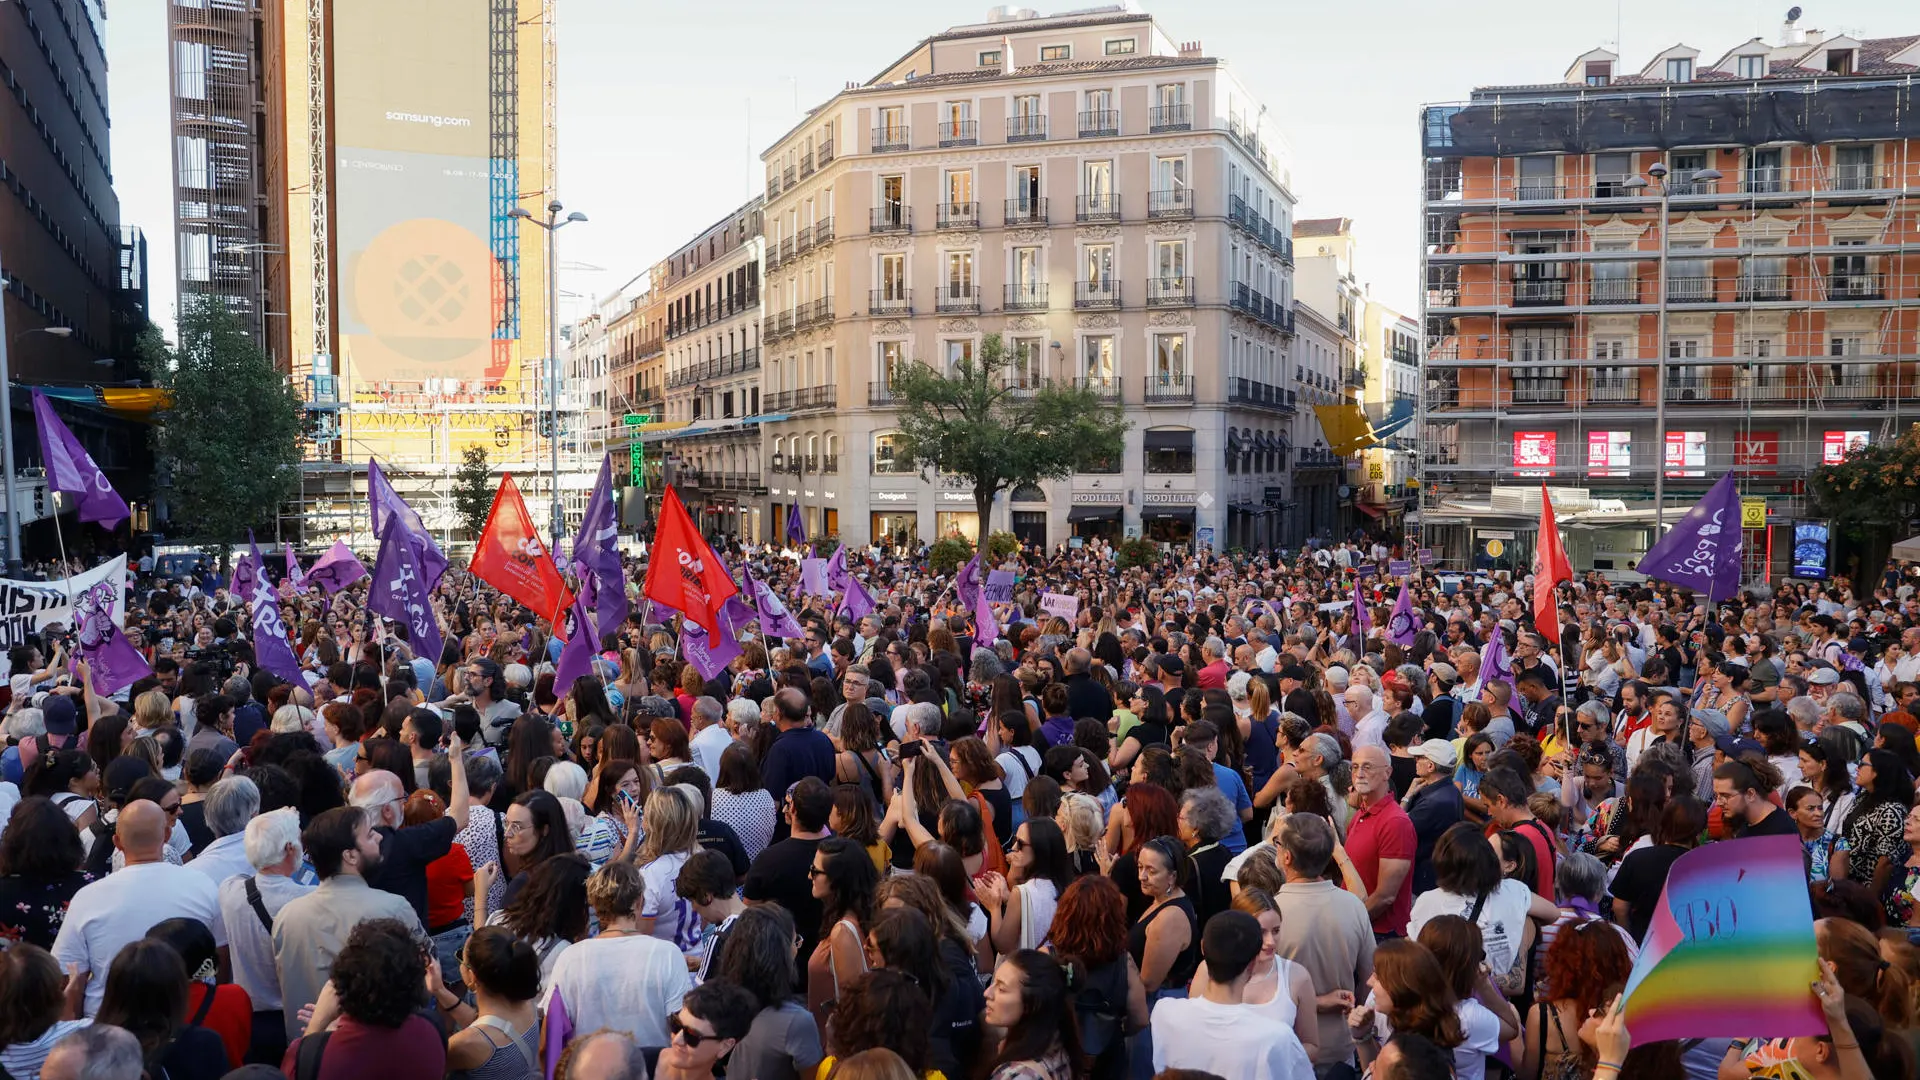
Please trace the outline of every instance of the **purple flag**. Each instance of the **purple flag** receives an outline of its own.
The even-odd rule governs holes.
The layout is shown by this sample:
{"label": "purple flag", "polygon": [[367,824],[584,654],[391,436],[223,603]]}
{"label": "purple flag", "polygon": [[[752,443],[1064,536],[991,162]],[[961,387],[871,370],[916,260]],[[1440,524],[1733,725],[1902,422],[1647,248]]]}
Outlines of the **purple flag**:
{"label": "purple flag", "polygon": [[798,638],[806,636],[804,629],[766,583],[755,579],[749,567],[746,571],[747,591],[751,593],[757,609],[763,635],[778,638]]}
{"label": "purple flag", "polygon": [[395,523],[382,538],[368,601],[368,608],[378,614],[403,622],[408,626],[411,646],[415,654],[437,662],[443,650],[441,633],[428,598],[430,588],[416,560],[417,553],[404,528]]}
{"label": "purple flag", "polygon": [[1739,589],[1741,574],[1742,533],[1740,526],[1740,503],[1733,472],[1726,473],[1673,527],[1652,546],[1635,567],[1643,575],[1704,592],[1709,604],[1731,598]]}
{"label": "purple flag", "polygon": [[1404,647],[1412,645],[1417,635],[1419,624],[1412,607],[1410,584],[1404,578],[1400,586],[1399,595],[1388,623],[1388,638],[1393,643]]}
{"label": "purple flag", "polygon": [[105,695],[114,693],[153,673],[151,667],[126,638],[114,619],[115,598],[125,587],[123,570],[121,574],[98,582],[73,598],[73,622],[77,644],[75,656],[87,662],[94,692]]}
{"label": "purple flag", "polygon": [[843,593],[841,600],[829,611],[844,611],[850,618],[858,619],[874,610],[876,604],[871,594],[846,566],[846,547],[843,543],[827,563],[825,572],[826,582],[831,591]]}
{"label": "purple flag", "polygon": [[231,597],[243,605],[250,605],[256,584],[260,576],[260,566],[256,556],[252,551],[241,555],[235,564],[229,591]]}
{"label": "purple flag", "polygon": [[287,546],[284,550],[287,574],[288,579],[296,589],[305,589],[306,583],[298,559],[291,546]]}
{"label": "purple flag", "polygon": [[594,627],[583,589],[576,596],[572,607],[573,625],[556,664],[554,683],[555,693],[565,695],[578,677],[592,673],[592,661],[596,652]]}
{"label": "purple flag", "polygon": [[71,431],[59,418],[43,394],[36,389],[32,394],[32,403],[48,486],[51,491],[77,499],[79,519],[84,522],[96,522],[110,531],[131,516],[129,507]]}
{"label": "purple flag", "polygon": [[542,1051],[543,1071],[543,1080],[554,1080],[558,1063],[574,1033],[574,1027],[561,991],[556,985],[549,997],[545,1012],[544,1046]]}
{"label": "purple flag", "polygon": [[711,680],[726,670],[727,665],[743,652],[743,648],[728,629],[724,619],[719,620],[719,633],[711,637],[698,624],[682,619],[681,651],[705,679]]}
{"label": "purple flag", "polygon": [[598,477],[573,545],[572,564],[580,585],[579,592],[587,596],[587,606],[597,617],[597,625],[609,632],[625,621],[629,612],[625,574],[617,544],[618,525],[612,500],[610,458],[603,457]]}
{"label": "purple flag", "polygon": [[830,597],[833,591],[828,578],[828,560],[808,557],[801,559],[800,591],[802,596]]}
{"label": "purple flag", "polygon": [[376,462],[370,458],[368,476],[368,499],[371,512],[373,533],[383,543],[388,520],[397,518],[415,550],[413,561],[425,578],[425,587],[431,589],[441,578],[448,566],[448,560],[439,550],[418,514],[399,496]]}
{"label": "purple flag", "polygon": [[307,575],[308,580],[319,585],[325,594],[330,596],[359,580],[368,576],[368,571],[342,540],[337,542],[318,559]]}
{"label": "purple flag", "polygon": [[797,549],[806,544],[808,540],[803,509],[798,503],[791,505],[786,516],[785,537],[791,546]]}
{"label": "purple flag", "polygon": [[1483,686],[1493,682],[1505,682],[1512,684],[1513,680],[1510,672],[1503,630],[1496,625],[1482,651],[1480,677]]}
{"label": "purple flag", "polygon": [[987,586],[982,582],[980,566],[981,554],[978,549],[956,578],[956,593],[963,604],[973,616],[976,624],[975,642],[989,646],[999,636],[999,627],[987,596]]}
{"label": "purple flag", "polygon": [[1359,580],[1355,582],[1352,601],[1353,613],[1353,632],[1364,637],[1370,630],[1372,625],[1370,608]]}
{"label": "purple flag", "polygon": [[[306,687],[301,667],[291,648],[271,582],[264,573],[256,573],[252,591],[248,597],[252,618],[252,636],[256,659],[262,668],[298,687]],[[258,547],[249,529],[250,555],[256,567],[263,565]]]}

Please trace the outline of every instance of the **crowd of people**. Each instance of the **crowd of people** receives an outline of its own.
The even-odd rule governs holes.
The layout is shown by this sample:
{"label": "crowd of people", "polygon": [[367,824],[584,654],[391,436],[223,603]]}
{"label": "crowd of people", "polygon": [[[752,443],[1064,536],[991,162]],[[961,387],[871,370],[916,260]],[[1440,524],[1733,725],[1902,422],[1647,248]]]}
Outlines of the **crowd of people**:
{"label": "crowd of people", "polygon": [[[1536,625],[1523,581],[1389,576],[1387,543],[1331,545],[1289,557],[1168,553],[1158,565],[1123,568],[1097,543],[992,560],[1016,579],[988,637],[923,555],[861,550],[848,560],[878,605],[854,619],[831,597],[804,597],[795,554],[765,547],[736,554],[794,608],[804,637],[746,636],[740,655],[710,678],[685,659],[679,617],[657,618],[631,563],[633,615],[599,631],[592,673],[556,686],[556,629],[457,567],[432,592],[446,648],[424,657],[366,609],[366,591],[280,588],[282,616],[305,677],[289,683],[257,668],[248,611],[215,579],[136,578],[125,629],[155,673],[115,695],[101,694],[57,625],[12,650],[0,767],[0,1078],[206,1080],[225,1076],[731,1080],[1401,1080],[1913,1077],[1920,1036],[1920,721],[1920,574],[1892,564],[1874,585],[1788,583],[1711,606],[1679,589],[1586,579],[1561,586],[1557,628]],[[1699,845],[1776,833],[1801,839],[1820,960],[1807,982],[1828,1034],[1633,1043],[1618,1004],[1674,862]],[[1048,591],[1078,598],[1072,620],[1041,611]],[[1389,618],[1401,588],[1411,590],[1412,630]]]}

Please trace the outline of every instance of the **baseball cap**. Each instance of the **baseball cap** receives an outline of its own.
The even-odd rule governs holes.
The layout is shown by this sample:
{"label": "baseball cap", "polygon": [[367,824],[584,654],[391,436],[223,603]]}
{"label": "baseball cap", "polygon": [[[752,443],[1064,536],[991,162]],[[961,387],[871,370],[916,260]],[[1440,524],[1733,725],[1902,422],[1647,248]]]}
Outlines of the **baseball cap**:
{"label": "baseball cap", "polygon": [[1443,739],[1429,739],[1409,748],[1409,752],[1412,756],[1425,758],[1431,761],[1437,766],[1445,768],[1453,768],[1457,763],[1457,755],[1450,740]]}
{"label": "baseball cap", "polygon": [[70,695],[63,694],[49,694],[41,707],[46,731],[50,735],[69,736],[77,733],[77,710]]}
{"label": "baseball cap", "polygon": [[1839,674],[1831,668],[1822,668],[1815,671],[1807,678],[1810,685],[1823,685],[1827,686],[1836,685],[1840,680]]}
{"label": "baseball cap", "polygon": [[1717,739],[1715,744],[1718,750],[1733,759],[1737,759],[1749,752],[1764,754],[1765,750],[1761,744],[1753,740],[1723,736]]}

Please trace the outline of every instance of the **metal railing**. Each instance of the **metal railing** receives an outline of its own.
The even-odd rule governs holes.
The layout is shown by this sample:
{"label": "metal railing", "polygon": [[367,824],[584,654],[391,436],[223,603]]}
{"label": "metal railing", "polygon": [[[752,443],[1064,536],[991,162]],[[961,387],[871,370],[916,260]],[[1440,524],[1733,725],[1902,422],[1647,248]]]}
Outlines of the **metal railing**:
{"label": "metal railing", "polygon": [[1532,306],[1563,305],[1567,302],[1568,279],[1564,277],[1552,278],[1515,278],[1512,283],[1512,303],[1517,306]]}
{"label": "metal railing", "polygon": [[826,454],[821,457],[821,473],[828,475],[838,474],[840,470],[840,454]]}
{"label": "metal railing", "polygon": [[1588,376],[1587,381],[1587,393],[1589,401],[1613,403],[1632,403],[1640,401],[1640,379],[1636,376]]}
{"label": "metal railing", "polygon": [[1193,375],[1173,373],[1154,373],[1145,376],[1144,400],[1146,404],[1191,404],[1195,398],[1195,379]]}
{"label": "metal railing", "polygon": [[890,457],[883,458],[876,455],[873,459],[871,465],[871,473],[875,475],[913,475],[917,470],[913,468],[909,462],[902,460],[897,460]]}
{"label": "metal railing", "polygon": [[1048,219],[1047,200],[1044,196],[1033,198],[1012,198],[1004,201],[1004,222],[1008,225],[1046,224]]}
{"label": "metal railing", "polygon": [[835,237],[832,216],[820,218],[813,226],[813,241],[816,246],[823,246],[833,241]]}
{"label": "metal railing", "polygon": [[958,285],[950,283],[936,289],[936,313],[979,313],[981,306],[980,293],[977,285]]}
{"label": "metal railing", "polygon": [[1639,279],[1632,277],[1595,277],[1590,280],[1589,287],[1590,293],[1589,302],[1595,304],[1633,304],[1641,302]]}
{"label": "metal railing", "polygon": [[943,229],[978,228],[980,224],[979,204],[975,202],[941,202],[937,208],[937,227]]}
{"label": "metal railing", "polygon": [[1793,298],[1789,275],[1782,273],[1741,273],[1736,280],[1736,299],[1740,302],[1786,301]]}
{"label": "metal railing", "polygon": [[1089,391],[1098,399],[1104,402],[1118,402],[1121,397],[1121,386],[1119,377],[1109,376],[1082,376],[1074,380],[1074,385],[1077,389]]}
{"label": "metal railing", "polygon": [[1182,218],[1191,217],[1194,213],[1194,201],[1192,188],[1184,187],[1149,191],[1148,215],[1149,219]]}
{"label": "metal railing", "polygon": [[868,405],[872,407],[882,407],[894,404],[897,400],[894,389],[889,382],[876,380],[869,383]]}
{"label": "metal railing", "polygon": [[1668,303],[1711,302],[1715,300],[1715,279],[1710,276],[1673,276],[1670,270],[1667,282],[1666,294]]}
{"label": "metal railing", "polygon": [[1043,282],[1011,283],[1004,286],[1003,310],[1008,311],[1036,311],[1047,310],[1049,306],[1048,284]]}
{"label": "metal railing", "polygon": [[1150,110],[1150,132],[1159,132],[1181,130],[1190,130],[1192,126],[1192,110],[1190,105],[1182,104],[1153,106]]}
{"label": "metal railing", "polygon": [[978,144],[978,122],[974,120],[963,120],[959,121],[941,121],[938,126],[939,147],[949,147]]}
{"label": "metal railing", "polygon": [[1047,117],[1043,114],[1028,115],[1016,114],[1007,118],[1007,142],[1044,141],[1047,137]]}
{"label": "metal railing", "polygon": [[819,164],[822,168],[834,159],[834,143],[832,139],[827,137],[822,137],[817,144],[817,156]]}
{"label": "metal railing", "polygon": [[1122,307],[1122,292],[1120,282],[1111,278],[1098,281],[1076,281],[1074,304],[1075,309],[1117,309]]}
{"label": "metal railing", "polygon": [[1152,307],[1169,307],[1190,306],[1195,303],[1195,279],[1191,276],[1173,277],[1149,277],[1148,282],[1147,306]]}
{"label": "metal railing", "polygon": [[1117,136],[1120,130],[1120,112],[1114,109],[1080,111],[1078,115],[1078,131],[1081,138]]}
{"label": "metal railing", "polygon": [[902,151],[909,149],[910,143],[909,125],[903,124],[895,127],[881,126],[872,129],[872,152],[879,153]]}
{"label": "metal railing", "polygon": [[912,233],[912,208],[901,204],[889,204],[872,208],[870,212],[870,233]]}
{"label": "metal railing", "polygon": [[870,291],[869,315],[903,315],[912,313],[912,293],[910,289],[878,289]]}
{"label": "metal railing", "polygon": [[802,156],[799,167],[799,177],[804,178],[810,176],[815,172],[815,161],[814,157],[810,152]]}
{"label": "metal railing", "polygon": [[1076,220],[1082,222],[1109,221],[1119,221],[1121,217],[1120,195],[1111,192],[1104,194],[1078,196],[1076,203]]}
{"label": "metal railing", "polygon": [[1826,277],[1826,289],[1828,300],[1876,300],[1885,299],[1885,274],[1864,272],[1835,272]]}
{"label": "metal railing", "polygon": [[[785,412],[822,408],[833,408],[836,403],[836,387],[831,384],[794,390],[777,392],[766,397],[765,406],[771,412]],[[797,456],[789,465],[800,464]]]}
{"label": "metal railing", "polygon": [[813,233],[810,228],[801,226],[793,239],[793,251],[796,256],[808,253],[813,248]]}
{"label": "metal railing", "polygon": [[783,187],[790,188],[794,186],[796,182],[796,173],[793,166],[786,166],[782,172],[782,181]]}
{"label": "metal railing", "polygon": [[1297,392],[1254,380],[1236,377],[1229,380],[1228,399],[1233,403],[1290,412],[1295,410],[1297,402]]}

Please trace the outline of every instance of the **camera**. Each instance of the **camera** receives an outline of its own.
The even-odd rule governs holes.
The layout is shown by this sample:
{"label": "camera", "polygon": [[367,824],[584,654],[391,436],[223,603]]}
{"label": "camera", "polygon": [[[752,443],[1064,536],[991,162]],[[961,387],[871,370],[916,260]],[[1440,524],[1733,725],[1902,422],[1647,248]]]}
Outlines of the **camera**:
{"label": "camera", "polygon": [[235,671],[237,660],[230,643],[217,643],[203,648],[189,648],[185,654],[185,659],[188,664],[197,663],[203,664],[215,674],[217,682],[224,683]]}

